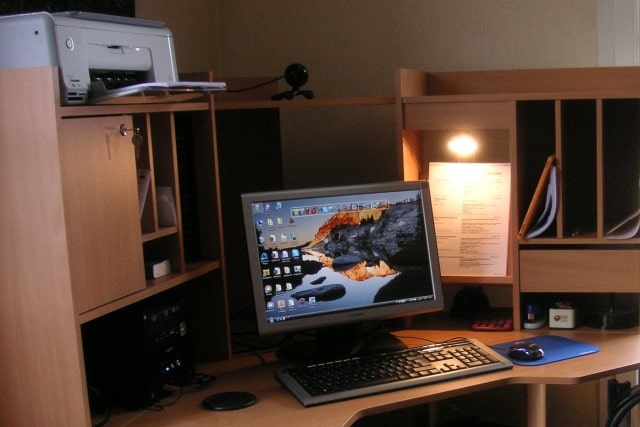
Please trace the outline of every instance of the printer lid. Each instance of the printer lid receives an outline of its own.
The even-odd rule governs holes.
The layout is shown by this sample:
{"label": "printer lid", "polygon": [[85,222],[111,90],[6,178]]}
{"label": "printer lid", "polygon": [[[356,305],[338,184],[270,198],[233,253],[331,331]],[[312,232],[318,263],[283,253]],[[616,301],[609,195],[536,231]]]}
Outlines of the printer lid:
{"label": "printer lid", "polygon": [[98,13],[78,11],[67,11],[61,12],[52,13],[53,16],[63,17],[86,20],[110,23],[114,23],[128,25],[141,26],[153,28],[165,28],[167,25],[163,22],[131,17],[104,14]]}

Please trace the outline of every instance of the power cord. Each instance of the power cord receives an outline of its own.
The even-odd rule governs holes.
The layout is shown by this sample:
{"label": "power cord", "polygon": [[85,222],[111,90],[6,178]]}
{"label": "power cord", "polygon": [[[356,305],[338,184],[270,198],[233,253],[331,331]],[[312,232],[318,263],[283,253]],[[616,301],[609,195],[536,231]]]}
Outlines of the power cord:
{"label": "power cord", "polygon": [[233,93],[239,93],[254,90],[261,87],[265,86],[278,81],[284,78],[285,77],[283,74],[282,76],[266,81],[256,84],[256,85],[238,89],[229,89],[227,88],[226,92]]}
{"label": "power cord", "polygon": [[88,390],[91,409],[91,414],[97,413],[102,414],[100,418],[94,421],[92,416],[92,427],[101,427],[105,425],[111,418],[111,405],[107,397],[102,394],[97,388],[92,386],[88,386]]}
{"label": "power cord", "polygon": [[282,76],[249,87],[238,89],[231,89],[227,88],[225,92],[234,93],[238,93],[253,90],[258,88],[278,81],[284,79],[291,87],[292,89],[273,95],[270,100],[280,100],[284,99],[291,100],[300,95],[308,99],[314,98],[314,92],[310,90],[302,90],[301,87],[308,81],[308,70],[304,65],[297,63],[293,63],[286,68]]}
{"label": "power cord", "polygon": [[161,411],[166,407],[173,405],[179,401],[185,393],[195,392],[207,387],[215,381],[216,377],[208,374],[196,373],[190,381],[185,383],[176,385],[166,384],[163,386],[163,390],[169,393],[164,399],[143,409],[146,411]]}

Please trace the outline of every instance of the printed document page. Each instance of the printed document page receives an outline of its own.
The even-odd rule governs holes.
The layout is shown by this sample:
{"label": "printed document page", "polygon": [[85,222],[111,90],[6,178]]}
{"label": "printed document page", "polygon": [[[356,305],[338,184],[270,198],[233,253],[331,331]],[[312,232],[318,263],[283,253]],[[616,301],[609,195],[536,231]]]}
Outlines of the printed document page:
{"label": "printed document page", "polygon": [[443,275],[460,275],[505,276],[507,271],[510,199],[510,163],[447,163],[431,162],[429,166],[429,181],[441,269]]}

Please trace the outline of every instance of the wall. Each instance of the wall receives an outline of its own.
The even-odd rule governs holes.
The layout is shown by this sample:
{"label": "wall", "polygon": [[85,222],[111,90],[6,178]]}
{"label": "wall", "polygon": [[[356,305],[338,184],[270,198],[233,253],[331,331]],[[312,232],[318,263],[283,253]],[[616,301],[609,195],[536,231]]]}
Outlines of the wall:
{"label": "wall", "polygon": [[187,0],[183,1],[161,0],[135,0],[136,17],[164,22],[174,35],[174,44],[179,72],[202,71],[212,70],[216,72],[220,70],[220,58],[221,52],[220,45],[218,8],[219,4],[218,0]]}
{"label": "wall", "polygon": [[598,30],[598,62],[600,66],[627,66],[640,65],[640,0],[597,0]]}
{"label": "wall", "polygon": [[221,21],[222,61],[225,73],[275,74],[292,61],[300,61],[309,67],[313,79],[309,80],[322,97],[388,95],[393,93],[393,71],[399,67],[413,67],[437,71],[454,70],[580,66],[597,65],[597,9],[595,0],[538,0],[367,0],[289,1],[267,2],[260,0],[225,1],[220,10]]}
{"label": "wall", "polygon": [[247,76],[279,75],[290,62],[299,61],[309,67],[312,85],[321,97],[390,95],[393,91],[393,70],[399,67],[414,67],[436,71],[482,69],[593,66],[597,64],[597,0],[591,0],[458,0],[277,0],[190,0],[182,2],[167,0],[136,0],[136,16],[166,21],[175,34],[180,71],[199,71],[204,65],[222,74]]}
{"label": "wall", "polygon": [[[309,81],[305,88],[313,89],[318,97],[393,96],[394,70],[402,66],[436,71],[494,69],[597,66],[597,0],[376,0],[276,0],[191,0],[180,2],[168,0],[136,0],[136,16],[165,21],[174,33],[179,71],[213,70],[218,75],[241,76],[279,76],[291,62],[301,62],[309,68]],[[290,187],[384,180],[397,178],[394,145],[394,108],[367,108],[352,112],[342,109],[296,113],[288,111],[283,114],[283,156],[285,184]]]}

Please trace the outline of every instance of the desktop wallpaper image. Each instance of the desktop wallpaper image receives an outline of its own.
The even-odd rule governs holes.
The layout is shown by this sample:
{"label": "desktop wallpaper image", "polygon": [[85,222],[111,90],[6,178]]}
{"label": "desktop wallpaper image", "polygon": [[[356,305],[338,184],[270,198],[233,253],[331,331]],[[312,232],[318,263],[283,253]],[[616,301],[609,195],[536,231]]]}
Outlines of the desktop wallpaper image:
{"label": "desktop wallpaper image", "polygon": [[362,195],[355,201],[353,196],[334,197],[329,200],[317,199],[266,202],[254,205],[254,217],[261,261],[267,320],[271,322],[283,321],[291,318],[357,308],[377,304],[394,304],[400,301],[432,298],[434,294],[429,272],[426,268],[428,256],[425,238],[424,220],[419,192],[405,192]]}

